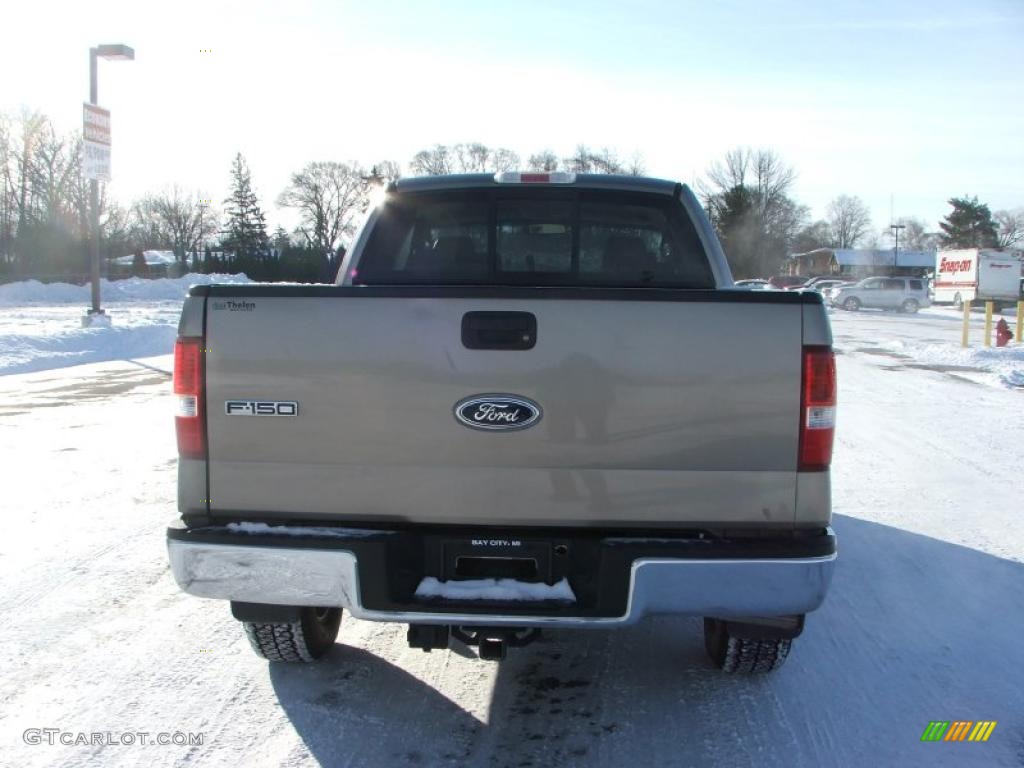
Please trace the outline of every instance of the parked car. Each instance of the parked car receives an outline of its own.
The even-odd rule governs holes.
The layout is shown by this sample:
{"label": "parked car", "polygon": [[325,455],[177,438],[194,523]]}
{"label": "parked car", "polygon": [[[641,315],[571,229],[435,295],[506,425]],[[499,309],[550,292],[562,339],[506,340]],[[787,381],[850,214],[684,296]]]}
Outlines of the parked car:
{"label": "parked car", "polygon": [[846,281],[841,281],[827,287],[821,292],[825,300],[826,304],[831,305],[836,294],[843,288],[856,285],[857,281],[845,280]]}
{"label": "parked car", "polygon": [[818,282],[826,280],[833,279],[830,275],[821,275],[819,276],[813,276],[806,279],[799,287],[804,288],[808,288],[812,287]]}
{"label": "parked car", "polygon": [[445,649],[453,636],[493,660],[534,639],[542,628],[614,628],[662,614],[704,617],[705,645],[714,663],[726,672],[764,672],[782,664],[809,614],[825,600],[836,558],[829,488],[836,401],[835,363],[828,317],[817,292],[735,291],[725,256],[698,200],[686,186],[670,181],[562,172],[407,178],[394,183],[354,239],[334,286],[263,284],[194,286],[185,302],[175,350],[174,390],[178,400],[178,518],[167,531],[171,569],[181,589],[198,596],[228,600],[257,654],[274,661],[312,661],[332,648],[344,610],[358,619],[407,623],[410,647]]}
{"label": "parked car", "polygon": [[930,301],[925,280],[921,278],[887,277],[873,277],[865,279],[854,285],[840,288],[831,298],[831,303],[844,309],[854,311],[863,308],[872,308],[901,311],[912,313],[930,305]]}
{"label": "parked car", "polygon": [[815,290],[824,295],[824,292],[829,288],[833,286],[843,284],[848,282],[842,279],[832,278],[817,278],[804,284],[801,288],[807,290]]}
{"label": "parked car", "polygon": [[807,280],[807,276],[791,275],[777,275],[770,278],[769,282],[774,288],[784,290],[791,289],[800,286]]}
{"label": "parked car", "polygon": [[745,279],[743,280],[739,280],[734,283],[735,287],[751,290],[773,290],[773,287],[769,281],[761,279]]}

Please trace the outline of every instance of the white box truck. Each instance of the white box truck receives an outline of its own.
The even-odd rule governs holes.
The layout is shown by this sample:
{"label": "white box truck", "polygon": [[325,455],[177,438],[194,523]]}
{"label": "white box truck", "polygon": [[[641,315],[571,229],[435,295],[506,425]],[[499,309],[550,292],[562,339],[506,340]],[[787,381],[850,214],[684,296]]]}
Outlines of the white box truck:
{"label": "white box truck", "polygon": [[1021,280],[1024,263],[1021,251],[1003,251],[991,249],[962,249],[937,252],[935,274],[933,287],[935,303],[952,303],[959,309],[964,301],[993,301],[999,304],[1013,304],[1021,298]]}

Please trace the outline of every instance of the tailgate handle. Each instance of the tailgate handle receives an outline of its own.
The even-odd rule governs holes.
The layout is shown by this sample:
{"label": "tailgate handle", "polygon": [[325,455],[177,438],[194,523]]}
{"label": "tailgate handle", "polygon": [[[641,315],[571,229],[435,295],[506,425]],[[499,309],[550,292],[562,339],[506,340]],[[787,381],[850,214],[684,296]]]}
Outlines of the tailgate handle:
{"label": "tailgate handle", "polygon": [[469,349],[510,350],[528,350],[535,346],[537,335],[537,323],[535,315],[528,312],[474,311],[465,313],[462,319],[462,341],[464,346]]}

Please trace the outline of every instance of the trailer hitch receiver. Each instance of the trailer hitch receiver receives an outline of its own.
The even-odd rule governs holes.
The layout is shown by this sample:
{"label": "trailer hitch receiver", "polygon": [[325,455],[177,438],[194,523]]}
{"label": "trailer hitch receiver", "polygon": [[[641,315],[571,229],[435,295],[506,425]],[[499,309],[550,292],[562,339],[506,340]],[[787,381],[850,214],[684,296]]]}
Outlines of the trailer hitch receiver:
{"label": "trailer hitch receiver", "polygon": [[530,644],[540,636],[540,628],[502,627],[480,627],[470,626],[456,627],[452,626],[451,635],[468,645],[478,647],[480,658],[485,660],[500,661],[506,658],[508,647],[521,647]]}

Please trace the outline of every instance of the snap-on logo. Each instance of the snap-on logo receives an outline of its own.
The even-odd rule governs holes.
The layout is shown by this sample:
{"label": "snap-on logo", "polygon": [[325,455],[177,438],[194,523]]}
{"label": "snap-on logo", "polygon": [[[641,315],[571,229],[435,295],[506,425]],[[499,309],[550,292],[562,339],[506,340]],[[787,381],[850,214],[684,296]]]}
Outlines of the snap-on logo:
{"label": "snap-on logo", "polygon": [[969,272],[972,268],[972,259],[958,260],[952,260],[942,257],[938,271],[955,275],[959,272]]}
{"label": "snap-on logo", "polygon": [[509,431],[526,429],[537,423],[542,417],[542,409],[537,403],[522,396],[496,394],[483,394],[472,396],[459,401],[455,406],[454,411],[455,418],[463,425],[473,429],[488,431]]}

